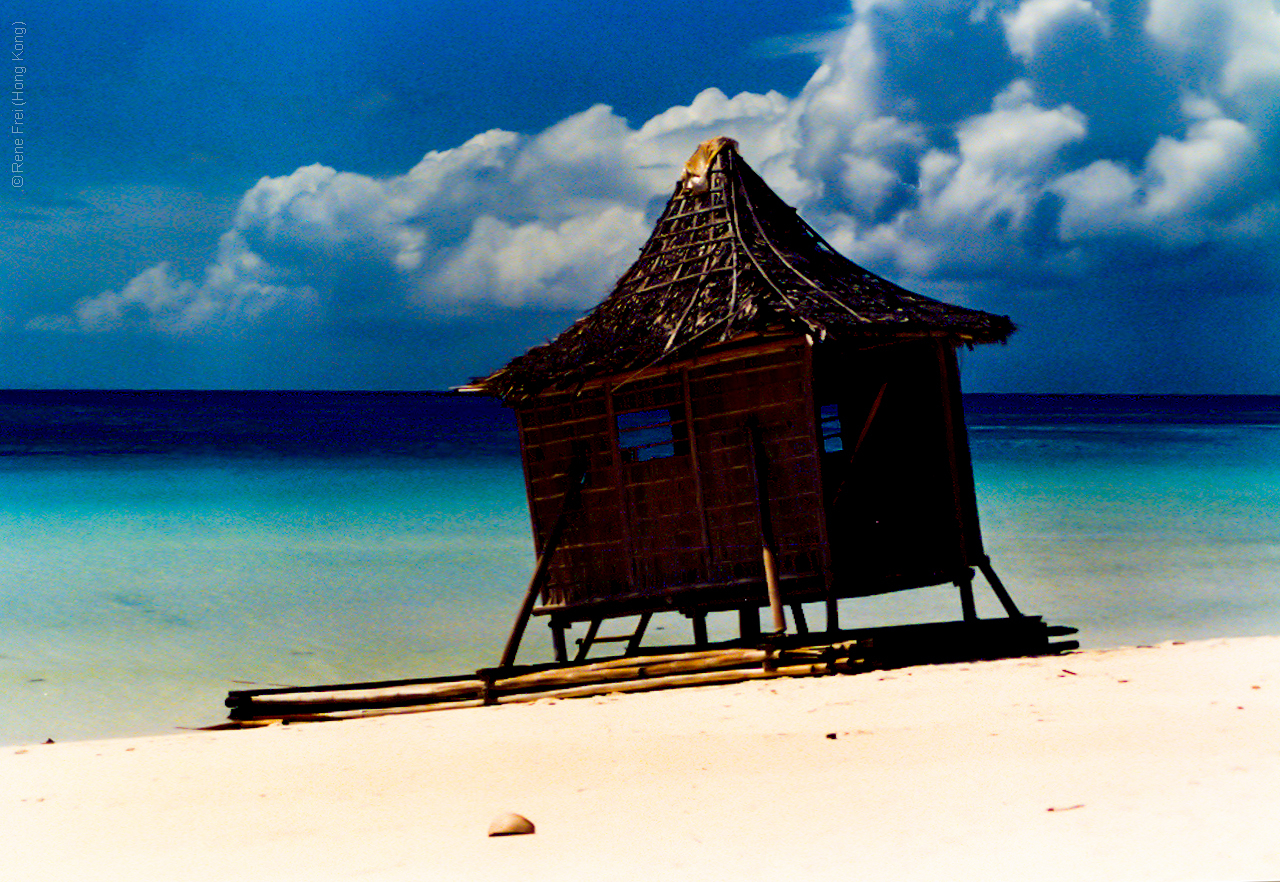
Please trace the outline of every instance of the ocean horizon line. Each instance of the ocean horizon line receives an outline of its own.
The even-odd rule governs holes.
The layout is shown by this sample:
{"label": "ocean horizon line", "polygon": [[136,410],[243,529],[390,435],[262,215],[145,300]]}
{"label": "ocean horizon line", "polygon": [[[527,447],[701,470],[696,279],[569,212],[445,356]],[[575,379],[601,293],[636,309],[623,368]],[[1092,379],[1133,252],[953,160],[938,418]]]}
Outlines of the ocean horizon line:
{"label": "ocean horizon line", "polygon": [[[435,389],[348,389],[326,388],[258,388],[130,387],[2,387],[0,394],[41,394],[228,395],[322,395],[345,396],[400,395],[427,395],[472,398],[493,398],[497,396],[461,388]],[[1172,400],[1221,399],[1280,400],[1280,393],[1248,392],[1107,392],[1085,391],[1069,392],[1020,390],[1006,391],[963,391],[964,398],[1013,398],[1143,400],[1159,399]]]}

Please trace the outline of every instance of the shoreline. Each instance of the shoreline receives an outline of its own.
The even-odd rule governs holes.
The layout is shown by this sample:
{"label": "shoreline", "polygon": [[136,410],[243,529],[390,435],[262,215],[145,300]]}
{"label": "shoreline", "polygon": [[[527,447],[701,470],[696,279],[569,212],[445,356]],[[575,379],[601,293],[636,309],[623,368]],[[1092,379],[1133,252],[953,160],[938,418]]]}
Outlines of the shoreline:
{"label": "shoreline", "polygon": [[[1273,730],[1280,713],[1280,637],[1249,637],[1074,652],[1059,656],[956,664],[370,718],[0,749],[6,822],[0,840],[17,878],[150,880],[435,879],[787,879],[839,874],[861,879],[1260,879],[1280,877],[1280,844],[1273,831],[1280,812],[1280,747]],[[532,836],[488,838],[488,823],[505,810],[527,815],[538,828]]]}

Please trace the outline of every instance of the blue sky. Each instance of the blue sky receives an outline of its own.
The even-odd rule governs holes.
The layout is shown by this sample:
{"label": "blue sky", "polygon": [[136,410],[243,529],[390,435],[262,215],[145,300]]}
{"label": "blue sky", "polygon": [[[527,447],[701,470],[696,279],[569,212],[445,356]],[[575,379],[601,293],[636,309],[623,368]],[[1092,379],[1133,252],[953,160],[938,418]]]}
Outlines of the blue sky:
{"label": "blue sky", "polygon": [[4,67],[23,65],[24,179],[0,196],[0,384],[7,387],[286,388],[444,388],[490,370],[557,331],[599,300],[634,256],[689,152],[707,136],[736,137],[744,157],[836,247],[868,268],[922,293],[1011,315],[1021,328],[1009,344],[965,354],[966,388],[997,391],[1280,392],[1280,16],[1269,0],[936,0],[860,0],[856,3],[743,1],[706,9],[682,2],[313,3],[9,3]]}

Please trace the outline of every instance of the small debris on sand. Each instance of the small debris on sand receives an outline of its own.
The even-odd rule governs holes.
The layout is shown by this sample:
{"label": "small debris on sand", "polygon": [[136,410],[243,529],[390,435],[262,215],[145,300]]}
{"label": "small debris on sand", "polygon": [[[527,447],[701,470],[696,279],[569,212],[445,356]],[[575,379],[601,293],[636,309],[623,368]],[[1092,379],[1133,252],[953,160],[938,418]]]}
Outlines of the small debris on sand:
{"label": "small debris on sand", "polygon": [[488,833],[489,837],[501,836],[531,834],[535,832],[535,826],[530,820],[521,815],[510,812],[505,812],[495,817],[489,826]]}

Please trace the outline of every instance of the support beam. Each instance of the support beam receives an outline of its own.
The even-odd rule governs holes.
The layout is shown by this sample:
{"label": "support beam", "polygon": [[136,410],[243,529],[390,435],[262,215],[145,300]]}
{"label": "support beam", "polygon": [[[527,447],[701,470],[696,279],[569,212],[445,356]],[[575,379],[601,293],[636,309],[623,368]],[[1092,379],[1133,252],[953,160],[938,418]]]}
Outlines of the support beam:
{"label": "support beam", "polygon": [[708,638],[706,622],[707,614],[705,611],[695,611],[688,614],[691,620],[694,644],[697,647],[705,647],[708,643]]}
{"label": "support beam", "polygon": [[[569,480],[558,515],[539,558],[524,599],[500,661],[498,667],[510,667],[514,664],[523,635],[537,598],[543,589],[549,576],[551,562],[561,540],[571,512],[576,510],[587,475],[588,463],[586,456],[575,457],[570,469]],[[559,640],[563,644],[563,630],[559,633]],[[562,647],[557,646],[558,653]]]}
{"label": "support beam", "polygon": [[553,619],[550,624],[552,632],[555,657],[557,663],[566,663],[568,659],[565,631],[569,627],[567,623]]}
{"label": "support beam", "polygon": [[798,634],[807,634],[809,631],[802,603],[791,603],[790,608],[792,613],[794,628]]}
{"label": "support beam", "polygon": [[590,623],[586,635],[579,640],[579,646],[575,656],[575,661],[581,661],[586,658],[595,639],[600,626],[602,622],[602,618],[593,618]]}
{"label": "support beam", "polygon": [[752,459],[762,545],[762,559],[768,596],[773,622],[773,634],[781,635],[786,633],[786,624],[780,592],[775,539],[774,535],[768,495],[768,462],[759,424],[753,417],[748,423],[748,438]]}
{"label": "support beam", "polygon": [[1010,618],[1022,618],[1023,614],[1018,609],[991,565],[989,558],[985,557],[977,564]]}
{"label": "support beam", "polygon": [[959,588],[964,621],[969,622],[977,621],[977,617],[974,597],[972,585],[972,575],[957,580],[956,584]]}
{"label": "support beam", "polygon": [[628,642],[625,652],[626,655],[633,655],[638,651],[652,616],[651,612],[646,611],[642,614],[634,632]]}

